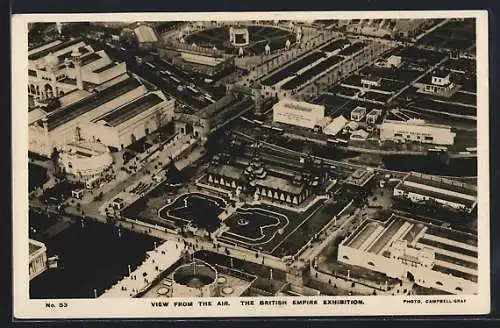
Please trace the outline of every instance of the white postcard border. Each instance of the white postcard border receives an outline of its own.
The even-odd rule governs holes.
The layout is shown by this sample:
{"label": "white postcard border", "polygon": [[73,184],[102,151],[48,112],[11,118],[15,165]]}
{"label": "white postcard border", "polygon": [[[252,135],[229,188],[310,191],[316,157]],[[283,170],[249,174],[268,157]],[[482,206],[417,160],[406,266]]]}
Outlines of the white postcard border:
{"label": "white postcard border", "polygon": [[[488,11],[409,11],[283,12],[154,13],[86,14],[30,14],[14,15],[12,21],[12,118],[13,220],[13,305],[15,319],[126,318],[250,317],[287,316],[341,316],[396,315],[456,315],[489,313],[490,309],[489,178],[489,151],[488,16]],[[227,298],[231,306],[198,306],[199,299],[165,299],[170,305],[162,307],[151,306],[154,299],[65,299],[35,300],[29,299],[28,248],[28,198],[27,151],[28,139],[26,125],[28,104],[26,94],[27,78],[27,22],[82,21],[149,21],[172,20],[246,20],[251,19],[272,20],[279,19],[294,20],[330,19],[393,18],[400,18],[476,18],[477,71],[478,176],[478,294],[465,296],[358,296],[340,297],[326,296],[301,298],[318,301],[318,305],[292,305],[296,297],[253,297]],[[258,305],[261,300],[285,300],[287,305]],[[328,300],[332,301],[347,300],[361,302],[357,304],[322,304]],[[193,301],[193,307],[172,306],[175,301]],[[403,302],[410,299],[421,300],[421,304],[411,304]],[[242,305],[241,301],[255,300],[256,305]],[[428,303],[428,300],[444,300],[452,303]],[[218,299],[202,298],[216,305]]]}

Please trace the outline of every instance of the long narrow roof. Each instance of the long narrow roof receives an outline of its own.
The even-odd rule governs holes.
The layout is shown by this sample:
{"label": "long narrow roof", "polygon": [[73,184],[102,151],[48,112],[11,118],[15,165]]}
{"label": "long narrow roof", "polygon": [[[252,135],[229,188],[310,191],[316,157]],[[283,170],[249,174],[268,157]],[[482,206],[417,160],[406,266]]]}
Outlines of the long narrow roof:
{"label": "long narrow roof", "polygon": [[141,85],[141,83],[135,78],[130,77],[109,87],[101,91],[59,110],[48,116],[48,129],[52,130],[63,124],[64,124],[108,102],[113,99],[125,94]]}
{"label": "long narrow roof", "polygon": [[51,53],[53,53],[72,46],[80,42],[82,42],[82,38],[75,38],[77,39],[72,39],[45,49],[34,53],[29,55],[28,58],[30,60],[36,60],[42,58]]}
{"label": "long narrow roof", "polygon": [[161,97],[154,93],[152,93],[138,98],[129,103],[124,105],[113,111],[106,114],[98,119],[94,120],[94,122],[101,121],[105,121],[107,125],[115,127],[127,121],[141,113],[164,101]]}

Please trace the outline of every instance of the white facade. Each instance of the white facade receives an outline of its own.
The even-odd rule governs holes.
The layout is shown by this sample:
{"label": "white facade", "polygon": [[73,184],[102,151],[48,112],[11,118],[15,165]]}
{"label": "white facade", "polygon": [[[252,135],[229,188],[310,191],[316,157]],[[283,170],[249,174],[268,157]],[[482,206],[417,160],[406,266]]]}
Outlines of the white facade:
{"label": "white facade", "polygon": [[47,263],[47,249],[44,243],[31,239],[29,241],[29,278],[30,280],[34,278],[44,272],[48,268]]}
{"label": "white facade", "polygon": [[365,77],[361,79],[361,83],[364,89],[365,88],[375,88],[380,86],[382,79],[379,77]]}
{"label": "white facade", "polygon": [[158,41],[158,38],[154,30],[151,26],[145,25],[140,25],[134,29],[134,32],[139,43],[154,43]]}
{"label": "white facade", "polygon": [[317,105],[305,102],[293,101],[294,100],[284,99],[273,106],[273,121],[312,129],[317,125],[319,125],[324,119],[325,107],[321,105]]}
{"label": "white facade", "polygon": [[107,147],[103,144],[95,142],[81,142],[79,143],[69,144],[63,147],[63,151],[60,155],[60,163],[68,174],[85,178],[89,178],[100,174],[107,168],[112,165],[113,159]]}
{"label": "white facade", "polygon": [[432,84],[434,84],[440,86],[444,86],[449,84],[450,82],[450,74],[448,73],[449,74],[445,75],[432,76]]}
{"label": "white facade", "polygon": [[[96,52],[82,41],[76,40],[72,40],[65,42],[58,41],[48,46],[35,49],[29,54],[28,67],[28,95],[33,96],[36,101],[42,103],[52,98],[61,96],[77,89],[82,89],[85,83],[97,85],[101,84],[122,74],[126,73],[126,63],[114,63],[103,50]],[[54,52],[46,52],[54,48]]]}
{"label": "white facade", "polygon": [[[338,261],[383,273],[389,278],[408,279],[423,287],[439,289],[454,294],[477,294],[477,282],[464,277],[477,277],[477,269],[460,266],[449,261],[442,260],[437,253],[457,259],[465,260],[469,263],[477,263],[477,258],[472,257],[427,245],[421,242],[422,238],[440,242],[446,245],[455,246],[460,249],[464,249],[477,251],[477,247],[469,245],[427,232],[427,227],[423,224],[401,218],[391,219],[384,226],[378,222],[367,221],[356,231],[339,245],[338,252]],[[450,274],[454,270],[465,273],[456,275]],[[382,247],[376,247],[382,241]],[[412,234],[411,238],[407,238],[408,234]],[[355,238],[361,239],[355,242]],[[448,273],[447,269],[452,269]]]}
{"label": "white facade", "polygon": [[[130,101],[147,93],[146,87],[139,83],[137,87],[125,93],[118,95],[112,99],[94,108],[71,120],[52,129],[49,129],[45,122],[45,117],[29,125],[29,150],[36,153],[46,156],[50,156],[54,147],[59,148],[69,143],[78,141],[78,134],[85,139],[85,131],[83,127],[86,123],[127,103]],[[112,84],[105,83],[106,87],[118,84],[129,77],[126,75],[113,80]],[[56,114],[59,109],[47,115],[47,118],[50,122],[50,116]],[[93,95],[88,92],[87,96]],[[62,106],[61,110],[65,109]]]}
{"label": "white facade", "polygon": [[388,58],[387,59],[387,66],[390,67],[398,67],[401,65],[402,61],[402,60],[401,56],[392,55]]}
{"label": "white facade", "polygon": [[354,121],[359,122],[364,119],[364,118],[366,114],[366,108],[364,107],[359,106],[357,107],[351,111],[351,121]]}
{"label": "white facade", "polygon": [[342,115],[332,120],[332,122],[326,126],[323,130],[323,132],[327,135],[335,136],[336,135],[345,127],[348,122],[348,120]]}
{"label": "white facade", "polygon": [[148,108],[134,116],[117,124],[110,124],[105,121],[108,114],[112,114],[113,111],[107,113],[102,116],[98,117],[86,124],[82,125],[82,136],[88,140],[98,140],[108,146],[118,149],[123,149],[136,141],[155,131],[162,126],[171,121],[172,121],[175,103],[175,99],[166,99],[162,92],[156,91],[145,95],[141,98],[135,99],[116,108],[117,112],[134,101],[139,101],[149,94],[155,94],[164,100]]}
{"label": "white facade", "polygon": [[367,114],[366,119],[366,123],[369,124],[375,124],[378,118],[381,116],[382,112],[381,110],[377,109],[373,109]]}
{"label": "white facade", "polygon": [[431,200],[443,206],[447,206],[457,210],[461,210],[469,213],[477,206],[477,191],[473,186],[443,178],[434,178],[421,174],[415,173],[411,173],[394,188],[393,196],[405,198],[415,203],[425,202]]}
{"label": "white facade", "polygon": [[385,141],[409,141],[440,145],[453,145],[454,143],[455,133],[451,131],[451,126],[431,124],[427,124],[424,120],[420,120],[411,119],[404,122],[403,121],[385,120],[383,123],[379,125],[380,135],[380,140]]}

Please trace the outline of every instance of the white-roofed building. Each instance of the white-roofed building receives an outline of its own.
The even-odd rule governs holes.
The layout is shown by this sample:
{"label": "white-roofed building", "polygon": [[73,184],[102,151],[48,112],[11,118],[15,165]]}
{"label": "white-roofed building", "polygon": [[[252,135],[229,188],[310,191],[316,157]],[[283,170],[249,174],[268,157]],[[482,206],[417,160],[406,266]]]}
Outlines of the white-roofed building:
{"label": "white-roofed building", "polygon": [[356,230],[341,242],[338,248],[338,261],[385,274],[387,277],[411,281],[418,285],[428,288],[433,288],[455,294],[477,294],[478,270],[477,236],[399,216],[393,215],[385,222],[367,219]]}
{"label": "white-roofed building", "polygon": [[360,129],[352,132],[350,136],[350,140],[354,140],[363,141],[367,140],[369,133],[366,131],[362,129]]}
{"label": "white-roofed building", "polygon": [[47,255],[47,250],[46,245],[40,242],[29,238],[29,276],[30,280],[34,278],[42,273],[48,269],[47,260],[48,262]]}
{"label": "white-roofed building", "polygon": [[313,104],[305,102],[288,99],[284,99],[273,105],[273,121],[312,129],[323,122],[324,118],[325,106]]}
{"label": "white-roofed building", "polygon": [[335,136],[344,128],[349,121],[343,116],[342,115],[333,119],[331,123],[326,126],[323,130],[323,131],[326,135]]}
{"label": "white-roofed building", "polygon": [[76,90],[88,89],[92,87],[103,83],[127,72],[125,62],[118,63],[113,62],[103,50],[95,52],[92,47],[88,45],[80,38],[63,41],[59,40],[31,50],[28,55],[28,95],[32,97],[36,105],[47,106],[50,100]]}
{"label": "white-roofed building", "polygon": [[92,120],[88,123],[82,126],[82,137],[88,140],[97,140],[117,149],[123,149],[138,140],[155,131],[161,126],[172,120],[174,111],[175,100],[167,97],[160,91],[155,91],[140,96],[125,104]]}
{"label": "white-roofed building", "polygon": [[140,25],[134,29],[134,33],[138,43],[140,47],[150,48],[154,46],[158,41],[158,37],[155,31],[151,26],[147,25]]}
{"label": "white-roofed building", "polygon": [[380,135],[380,140],[384,141],[388,140],[393,141],[409,141],[440,145],[453,145],[454,143],[455,133],[451,131],[451,126],[446,125],[430,124],[422,120],[415,119],[411,119],[407,121],[385,120],[379,125]]}
{"label": "white-roofed building", "polygon": [[477,207],[477,188],[473,185],[468,184],[446,178],[436,177],[419,173],[412,172],[401,181],[394,189],[393,194],[395,197],[407,199],[414,203],[418,203],[426,205],[430,202],[445,207],[470,213]]}

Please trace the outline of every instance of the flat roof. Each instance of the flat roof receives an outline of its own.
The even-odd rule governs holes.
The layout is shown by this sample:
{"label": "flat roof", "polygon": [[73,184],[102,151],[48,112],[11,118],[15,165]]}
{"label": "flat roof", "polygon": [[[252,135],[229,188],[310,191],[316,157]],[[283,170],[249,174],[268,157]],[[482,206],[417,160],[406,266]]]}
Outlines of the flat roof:
{"label": "flat roof", "polygon": [[51,46],[62,43],[62,41],[58,39],[54,39],[56,40],[43,41],[45,42],[39,44],[33,45],[32,46],[28,48],[28,53],[31,54],[36,53],[45,49]]}
{"label": "flat roof", "polygon": [[[374,243],[365,251],[371,253],[380,254],[388,245],[395,235],[405,224],[409,224],[409,230],[396,240],[405,240],[409,243],[417,243],[417,249],[421,249],[425,247],[432,249],[435,255],[435,259],[437,264],[433,266],[432,270],[450,274],[474,281],[477,277],[474,273],[477,269],[477,248],[471,247],[470,243],[471,235],[455,230],[447,229],[424,223],[413,219],[392,215],[388,220],[383,223],[377,221],[367,220],[342,243],[346,246],[357,249],[376,231],[377,227],[381,226],[385,229],[374,239]],[[435,228],[439,229],[438,233],[430,230],[435,230]],[[429,232],[434,232],[430,236]],[[467,243],[461,241],[465,239]]]}
{"label": "flat roof", "polygon": [[81,38],[78,38],[70,40],[58,44],[35,53],[29,55],[28,58],[30,60],[37,60],[44,57],[49,54],[55,52],[59,51],[66,48],[74,45],[78,43],[83,41],[83,39]]}
{"label": "flat roof", "polygon": [[236,100],[234,95],[230,93],[215,102],[210,104],[207,106],[199,110],[198,113],[205,116],[210,117],[217,113],[218,112],[232,105],[235,101]]}
{"label": "flat roof", "polygon": [[426,227],[424,224],[420,223],[415,223],[412,228],[404,235],[402,239],[407,241],[408,243],[412,243],[415,239]]}
{"label": "flat roof", "polygon": [[268,86],[273,85],[281,81],[287,77],[291,76],[297,73],[297,72],[305,67],[326,56],[325,53],[318,51],[314,51],[306,56],[291,64],[287,66],[280,68],[279,70],[268,77],[261,81],[261,84]]}
{"label": "flat roof", "polygon": [[359,106],[355,108],[351,111],[351,113],[355,113],[355,114],[357,113],[366,112],[367,108],[366,110],[366,107]]}
{"label": "flat roof", "polygon": [[127,121],[141,113],[162,102],[164,100],[155,93],[152,93],[147,95],[139,97],[132,101],[120,107],[115,110],[104,115],[94,120],[94,122],[101,121],[105,121],[108,126],[115,127]]}
{"label": "flat roof", "polygon": [[[67,52],[66,52],[57,56],[58,58],[61,62],[65,60],[66,58],[70,58],[73,51],[69,51]],[[85,54],[89,53],[89,50],[84,46],[82,46],[78,48],[78,52],[79,51],[81,55],[85,55]]]}
{"label": "flat roof", "polygon": [[478,280],[478,276],[457,270],[445,267],[438,265],[434,265],[432,269],[432,270],[440,272],[446,274],[451,274],[451,275],[475,282],[479,281]]}
{"label": "flat roof", "polygon": [[49,130],[53,130],[59,126],[68,122],[108,102],[113,99],[125,94],[141,85],[141,84],[137,79],[130,77],[113,85],[105,89],[64,108],[52,113],[48,117],[48,126]]}
{"label": "flat roof", "polygon": [[374,176],[374,172],[369,171],[365,169],[357,169],[353,174],[346,179],[346,183],[362,187],[371,180]]}
{"label": "flat roof", "polygon": [[102,56],[98,53],[94,52],[92,53],[91,53],[81,57],[81,66],[85,66],[89,64],[102,58]]}
{"label": "flat roof", "polygon": [[380,115],[382,112],[382,110],[378,109],[373,109],[366,115],[369,116],[373,116]]}
{"label": "flat roof", "polygon": [[41,249],[41,247],[30,242],[29,245],[29,254],[33,254],[34,253],[40,249]]}
{"label": "flat roof", "polygon": [[134,33],[136,34],[137,39],[140,43],[147,42],[155,42],[159,41],[154,30],[152,27],[145,25],[141,25],[134,29]]}
{"label": "flat roof", "polygon": [[478,257],[478,253],[477,250],[473,250],[464,248],[457,245],[453,245],[435,240],[429,238],[424,236],[418,240],[418,243],[420,243],[424,245],[429,246],[435,249],[440,249],[459,254],[472,257]]}
{"label": "flat roof", "polygon": [[339,49],[343,48],[346,45],[350,44],[350,41],[346,39],[337,39],[324,46],[319,50],[327,52],[332,52]]}
{"label": "flat roof", "polygon": [[454,192],[476,197],[477,195],[477,190],[474,185],[467,184],[457,181],[445,178],[440,178],[432,176],[415,173],[411,173],[402,181],[407,181],[426,185],[438,188],[449,190]]}
{"label": "flat roof", "polygon": [[314,109],[325,109],[325,106],[306,102],[304,101],[299,101],[287,98],[285,98],[280,101],[273,106],[282,106],[286,108],[307,112],[311,112]]}
{"label": "flat roof", "polygon": [[373,253],[377,254],[379,253],[386,247],[389,242],[400,228],[404,225],[405,222],[406,221],[400,218],[395,218],[386,228],[382,234],[377,238],[375,242],[367,251]]}
{"label": "flat roof", "polygon": [[367,44],[360,42],[356,43],[355,43],[344,49],[339,53],[339,55],[344,56],[350,56],[356,53],[367,46],[365,45]]}
{"label": "flat roof", "polygon": [[470,208],[476,204],[476,201],[456,196],[450,195],[445,193],[439,192],[417,187],[404,184],[404,181],[397,185],[397,189],[401,190],[404,192],[411,192],[416,194],[423,195],[434,198],[455,203],[458,204],[462,204]]}
{"label": "flat roof", "polygon": [[341,62],[343,58],[339,56],[332,56],[320,62],[316,65],[307,70],[301,74],[296,76],[291,80],[286,82],[281,88],[287,90],[293,89],[301,85],[305,82],[316,76],[321,73],[333,66]]}
{"label": "flat roof", "polygon": [[359,248],[375,231],[379,225],[373,222],[367,222],[369,223],[365,224],[363,228],[357,233],[354,236],[350,241],[347,246],[352,248],[359,249]]}
{"label": "flat roof", "polygon": [[92,72],[96,73],[100,73],[112,68],[118,65],[119,64],[115,62],[111,62],[111,63],[97,69]]}

